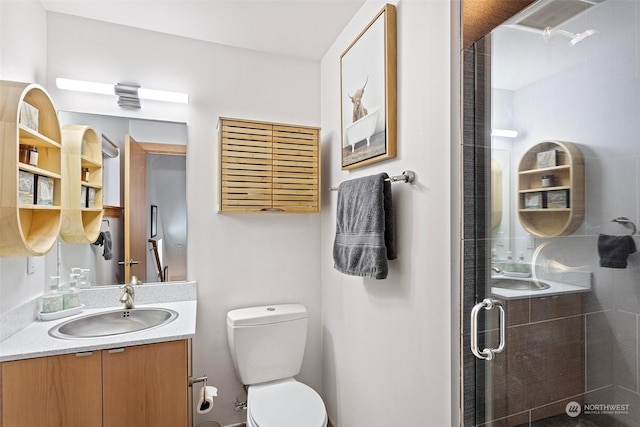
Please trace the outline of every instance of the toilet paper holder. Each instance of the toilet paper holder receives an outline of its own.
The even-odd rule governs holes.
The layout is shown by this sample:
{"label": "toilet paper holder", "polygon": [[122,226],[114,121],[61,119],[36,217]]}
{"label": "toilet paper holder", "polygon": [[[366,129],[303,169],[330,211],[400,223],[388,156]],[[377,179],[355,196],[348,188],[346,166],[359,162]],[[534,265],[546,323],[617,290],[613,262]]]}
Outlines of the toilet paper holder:
{"label": "toilet paper holder", "polygon": [[207,413],[211,411],[213,407],[213,398],[217,396],[217,388],[212,386],[207,386],[207,381],[208,379],[206,375],[200,377],[194,378],[192,377],[188,379],[189,386],[193,388],[193,384],[198,383],[204,383],[200,389],[200,396],[198,401],[196,405],[196,410],[199,414],[203,414]]}
{"label": "toilet paper holder", "polygon": [[206,388],[208,379],[206,375],[200,377],[194,378],[193,377],[189,378],[188,383],[188,384],[190,387],[194,385],[193,384],[202,382],[203,383],[205,384],[202,386]]}

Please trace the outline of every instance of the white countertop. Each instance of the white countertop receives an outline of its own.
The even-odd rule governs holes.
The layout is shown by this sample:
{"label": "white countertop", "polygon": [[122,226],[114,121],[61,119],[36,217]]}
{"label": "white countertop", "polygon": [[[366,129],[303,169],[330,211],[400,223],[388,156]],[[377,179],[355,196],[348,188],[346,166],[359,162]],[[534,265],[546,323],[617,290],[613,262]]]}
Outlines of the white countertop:
{"label": "white countertop", "polygon": [[168,324],[151,329],[106,337],[82,339],[65,339],[55,338],[49,335],[48,331],[55,326],[72,319],[90,314],[113,310],[123,307],[117,306],[103,308],[85,309],[82,313],[72,316],[50,321],[35,321],[0,343],[0,362],[71,353],[82,352],[169,341],[193,338],[195,336],[197,300],[189,300],[159,303],[136,304],[136,308],[153,307],[172,309],[178,313],[178,317]]}
{"label": "white countertop", "polygon": [[[515,290],[495,287],[491,287],[491,294],[506,300],[522,299],[527,298],[538,298],[554,296],[575,293],[591,292],[591,284],[583,286],[572,284],[558,282],[546,279],[539,279],[540,281],[549,284],[549,289],[531,290]],[[508,279],[532,281],[532,278],[524,279],[520,279],[512,277],[508,277],[503,275],[498,275],[491,277],[494,279]]]}

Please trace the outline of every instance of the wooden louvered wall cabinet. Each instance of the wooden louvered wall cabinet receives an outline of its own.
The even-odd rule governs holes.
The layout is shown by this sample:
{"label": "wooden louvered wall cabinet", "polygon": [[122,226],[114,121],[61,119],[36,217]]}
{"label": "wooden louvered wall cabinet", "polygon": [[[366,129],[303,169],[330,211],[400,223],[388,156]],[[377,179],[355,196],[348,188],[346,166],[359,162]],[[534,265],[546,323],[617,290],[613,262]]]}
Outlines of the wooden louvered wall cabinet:
{"label": "wooden louvered wall cabinet", "polygon": [[262,212],[315,213],[319,212],[320,202],[319,180],[320,176],[319,128],[313,127],[251,121],[242,119],[220,118],[218,123],[219,163],[218,211],[223,212]]}

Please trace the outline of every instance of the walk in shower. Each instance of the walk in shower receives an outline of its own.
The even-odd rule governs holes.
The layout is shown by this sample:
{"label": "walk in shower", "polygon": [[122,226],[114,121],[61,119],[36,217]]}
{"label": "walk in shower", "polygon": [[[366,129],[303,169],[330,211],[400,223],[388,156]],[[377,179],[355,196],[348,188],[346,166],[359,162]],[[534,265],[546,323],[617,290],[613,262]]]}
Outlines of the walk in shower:
{"label": "walk in shower", "polygon": [[464,426],[640,426],[640,254],[635,250],[640,241],[636,225],[640,225],[640,0],[540,0],[498,26],[491,33],[463,51],[463,131],[464,253],[462,338]]}

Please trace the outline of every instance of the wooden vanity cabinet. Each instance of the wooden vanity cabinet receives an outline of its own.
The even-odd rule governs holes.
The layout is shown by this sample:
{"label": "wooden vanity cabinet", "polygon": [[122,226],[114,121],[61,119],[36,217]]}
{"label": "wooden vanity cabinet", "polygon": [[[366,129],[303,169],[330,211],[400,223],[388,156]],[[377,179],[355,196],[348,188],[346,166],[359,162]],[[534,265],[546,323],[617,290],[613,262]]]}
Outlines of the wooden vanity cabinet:
{"label": "wooden vanity cabinet", "polygon": [[188,425],[188,394],[187,341],[172,341],[166,343],[135,346],[103,351],[102,357],[103,365],[103,427],[141,426],[175,427]]}
{"label": "wooden vanity cabinet", "polygon": [[56,426],[75,427],[102,427],[102,369],[100,352],[87,352],[6,362],[2,363],[2,407],[1,425],[9,427],[52,427]]}
{"label": "wooden vanity cabinet", "polygon": [[119,348],[115,349],[20,360],[1,363],[0,374],[0,425],[9,427],[115,427],[132,426],[175,427],[188,426],[188,342],[183,340]]}

